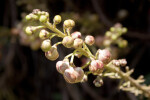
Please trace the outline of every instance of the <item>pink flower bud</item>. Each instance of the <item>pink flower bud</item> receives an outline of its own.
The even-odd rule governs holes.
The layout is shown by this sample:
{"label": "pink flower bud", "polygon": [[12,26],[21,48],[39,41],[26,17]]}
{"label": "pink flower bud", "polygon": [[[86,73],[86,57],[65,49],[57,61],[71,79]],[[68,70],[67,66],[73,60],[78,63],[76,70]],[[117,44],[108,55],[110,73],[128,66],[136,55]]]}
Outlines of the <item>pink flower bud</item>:
{"label": "pink flower bud", "polygon": [[56,68],[59,73],[63,74],[66,69],[69,68],[69,62],[65,61],[58,61],[56,64]]}
{"label": "pink flower bud", "polygon": [[89,45],[93,45],[95,42],[95,40],[93,36],[89,35],[87,37],[86,35],[85,42],[85,43]]}
{"label": "pink flower bud", "polygon": [[83,44],[83,40],[78,38],[77,37],[74,41],[74,45],[73,43],[74,48],[82,48]]}
{"label": "pink flower bud", "polygon": [[98,60],[93,60],[90,65],[89,68],[89,69],[94,75],[98,75],[99,74],[103,71],[104,67],[103,62]]}
{"label": "pink flower bud", "polygon": [[126,59],[119,59],[120,65],[122,66],[126,66],[127,62]]}
{"label": "pink flower bud", "polygon": [[57,59],[59,56],[59,52],[58,54],[57,47],[56,46],[52,46],[48,52],[45,52],[45,55],[47,59],[52,60],[52,61]]}
{"label": "pink flower bud", "polygon": [[71,67],[67,69],[66,69],[64,73],[64,77],[67,82],[70,83],[74,83],[81,82],[81,80],[82,80],[84,75],[84,71],[79,67],[75,68]]}
{"label": "pink flower bud", "polygon": [[101,61],[105,64],[106,64],[110,61],[111,57],[111,54],[107,49],[101,50],[100,49],[96,52],[98,52],[97,59]]}
{"label": "pink flower bud", "polygon": [[70,48],[73,46],[74,40],[72,37],[68,36],[67,36],[63,38],[62,43],[65,47]]}
{"label": "pink flower bud", "polygon": [[77,31],[75,33],[74,31],[71,35],[71,36],[73,39],[80,38],[81,38],[81,33]]}

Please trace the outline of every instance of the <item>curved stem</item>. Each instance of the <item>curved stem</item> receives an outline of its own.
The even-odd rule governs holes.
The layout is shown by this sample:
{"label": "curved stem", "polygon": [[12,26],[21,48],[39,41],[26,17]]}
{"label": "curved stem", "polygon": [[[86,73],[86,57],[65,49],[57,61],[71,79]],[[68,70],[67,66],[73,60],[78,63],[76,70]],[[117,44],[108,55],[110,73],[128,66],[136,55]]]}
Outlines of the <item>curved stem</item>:
{"label": "curved stem", "polygon": [[121,71],[118,67],[114,65],[110,62],[109,64],[105,66],[106,69],[111,71],[112,72],[118,73],[121,77],[123,79],[126,81],[130,81],[132,83],[130,84],[136,87],[136,88],[142,91],[144,91],[142,92],[150,98],[150,91],[149,91],[144,88],[138,83],[134,80],[136,79],[134,79],[125,73]]}

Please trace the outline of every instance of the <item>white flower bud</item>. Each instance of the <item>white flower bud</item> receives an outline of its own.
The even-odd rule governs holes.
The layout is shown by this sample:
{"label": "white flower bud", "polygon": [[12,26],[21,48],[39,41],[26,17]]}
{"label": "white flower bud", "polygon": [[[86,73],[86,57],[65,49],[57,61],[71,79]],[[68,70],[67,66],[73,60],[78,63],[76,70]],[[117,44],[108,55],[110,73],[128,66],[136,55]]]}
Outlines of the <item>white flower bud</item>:
{"label": "white flower bud", "polygon": [[65,47],[70,48],[73,46],[74,40],[72,37],[68,36],[67,36],[63,38],[62,43]]}
{"label": "white flower bud", "polygon": [[65,70],[69,68],[69,62],[65,61],[58,61],[56,64],[56,68],[59,73],[63,74]]}
{"label": "white flower bud", "polygon": [[47,39],[43,41],[41,45],[41,49],[45,52],[49,51],[51,47],[51,41],[48,39]]}
{"label": "white flower bud", "polygon": [[89,35],[87,37],[86,35],[85,42],[85,43],[91,46],[92,45],[95,43],[95,40],[93,36]]}
{"label": "white flower bud", "polygon": [[73,39],[80,38],[81,38],[81,33],[77,31],[75,33],[74,31],[71,35],[71,36]]}
{"label": "white flower bud", "polygon": [[76,48],[82,48],[83,44],[83,40],[78,38],[77,37],[74,41],[73,47]]}

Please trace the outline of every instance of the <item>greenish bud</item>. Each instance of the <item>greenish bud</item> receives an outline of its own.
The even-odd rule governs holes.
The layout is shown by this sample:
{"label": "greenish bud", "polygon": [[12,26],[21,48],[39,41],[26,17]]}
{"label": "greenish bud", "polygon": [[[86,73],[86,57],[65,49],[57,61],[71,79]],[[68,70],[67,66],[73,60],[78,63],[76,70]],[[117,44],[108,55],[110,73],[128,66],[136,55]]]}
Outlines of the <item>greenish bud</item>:
{"label": "greenish bud", "polygon": [[118,41],[118,46],[121,48],[125,48],[128,44],[127,40],[123,40],[119,42]]}
{"label": "greenish bud", "polygon": [[39,36],[41,39],[46,39],[50,37],[50,32],[47,31],[43,29],[43,30],[40,31]]}
{"label": "greenish bud", "polygon": [[28,14],[25,18],[27,19],[25,20],[31,20],[33,18],[29,15]]}
{"label": "greenish bud", "polygon": [[71,24],[70,27],[74,27],[75,26],[75,22],[73,20],[69,19],[68,22],[69,20]]}
{"label": "greenish bud", "polygon": [[118,35],[116,34],[112,34],[111,38],[112,40],[116,40],[118,37]]}
{"label": "greenish bud", "polygon": [[33,30],[31,26],[27,26],[29,27],[26,27],[25,31],[27,35],[32,35],[33,34]]}
{"label": "greenish bud", "polygon": [[53,20],[55,24],[59,24],[61,21],[61,16],[60,15],[56,15]]}
{"label": "greenish bud", "polygon": [[109,31],[107,31],[106,34],[107,37],[109,37],[113,34]]}
{"label": "greenish bud", "polygon": [[110,29],[111,32],[114,32],[115,30],[114,26],[113,28],[112,26]]}
{"label": "greenish bud", "polygon": [[127,32],[127,28],[125,27],[123,27],[122,30],[123,33],[126,33]]}
{"label": "greenish bud", "polygon": [[65,47],[70,48],[73,46],[74,40],[72,37],[68,36],[67,36],[63,38],[62,43]]}
{"label": "greenish bud", "polygon": [[65,20],[63,26],[65,27],[63,28],[67,28],[71,27],[71,22],[69,20]]}
{"label": "greenish bud", "polygon": [[39,21],[43,23],[46,22],[47,22],[48,19],[47,16],[43,15],[41,15],[39,19]]}
{"label": "greenish bud", "polygon": [[47,39],[42,42],[41,47],[42,51],[46,52],[50,50],[51,48],[51,41],[48,39]]}

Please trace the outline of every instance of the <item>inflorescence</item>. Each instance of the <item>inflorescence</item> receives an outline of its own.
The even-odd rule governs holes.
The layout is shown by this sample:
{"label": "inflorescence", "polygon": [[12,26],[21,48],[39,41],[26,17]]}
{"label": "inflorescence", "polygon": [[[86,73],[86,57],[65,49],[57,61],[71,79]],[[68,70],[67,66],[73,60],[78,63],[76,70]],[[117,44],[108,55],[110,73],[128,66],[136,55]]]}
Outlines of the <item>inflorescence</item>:
{"label": "inflorescence", "polygon": [[[143,94],[148,97],[150,97],[150,87],[143,84],[144,80],[143,76],[141,76],[137,79],[134,79],[129,76],[133,73],[133,69],[129,70],[129,66],[126,66],[127,62],[125,59],[118,59],[120,60],[111,59],[111,55],[110,51],[106,48],[107,49],[98,49],[95,55],[89,50],[88,46],[92,46],[95,42],[94,36],[88,35],[84,38],[86,39],[82,39],[82,36],[80,32],[76,31],[72,33],[71,32],[72,28],[75,26],[75,22],[71,19],[68,19],[64,21],[63,26],[63,32],[62,32],[56,28],[57,26],[61,21],[61,17],[60,15],[56,15],[53,20],[53,23],[50,22],[49,16],[50,16],[48,12],[42,11],[38,9],[34,9],[33,12],[26,16],[26,20],[30,22],[35,21],[39,21],[41,25],[37,26],[30,26],[26,27],[25,31],[27,35],[32,36],[34,36],[34,32],[38,31],[36,30],[40,30],[40,31],[38,35],[39,37],[42,41],[41,46],[42,51],[45,52],[46,59],[53,60],[51,61],[56,60],[59,56],[59,52],[57,51],[57,47],[60,43],[61,44],[67,48],[74,48],[74,51],[66,56],[65,56],[63,60],[56,63],[56,68],[59,73],[63,75],[64,79],[69,83],[73,83],[86,82],[88,79],[88,75],[91,74],[95,75],[98,77],[92,82],[96,85],[95,86],[99,87],[104,84],[103,83],[103,77],[107,77],[115,79],[121,79],[120,83],[119,88],[126,91],[129,91],[137,95],[139,94]],[[111,42],[117,43],[119,47],[123,47],[127,45],[127,41],[120,38],[121,35],[127,32],[127,28],[122,28],[122,26],[117,25],[115,26],[110,28],[110,31],[106,32],[107,41],[106,41],[105,45],[109,46],[109,42],[111,39]],[[79,67],[74,65],[74,56],[79,57],[84,56],[88,58],[88,62],[84,65]],[[63,40],[52,45],[51,40],[54,37],[59,37]],[[124,67],[126,70],[126,72],[121,71],[120,67]],[[89,69],[89,71],[84,71],[85,67]],[[47,29],[51,30],[53,32],[49,32]]]}

